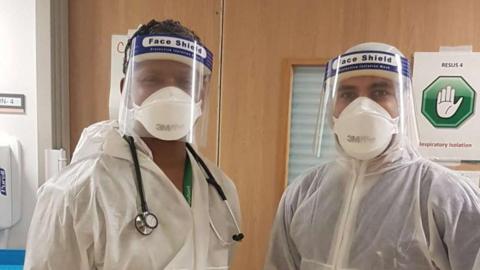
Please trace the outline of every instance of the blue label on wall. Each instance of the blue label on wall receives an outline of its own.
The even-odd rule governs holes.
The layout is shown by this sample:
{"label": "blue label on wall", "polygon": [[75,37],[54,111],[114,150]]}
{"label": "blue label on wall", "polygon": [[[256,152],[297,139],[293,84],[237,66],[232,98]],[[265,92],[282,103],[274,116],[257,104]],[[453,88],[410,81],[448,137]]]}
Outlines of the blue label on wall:
{"label": "blue label on wall", "polygon": [[25,250],[18,250],[0,249],[0,270],[19,270],[23,269],[23,266],[25,258]]}
{"label": "blue label on wall", "polygon": [[0,168],[0,194],[6,196],[7,196],[6,185],[6,173],[4,169],[2,168]]}

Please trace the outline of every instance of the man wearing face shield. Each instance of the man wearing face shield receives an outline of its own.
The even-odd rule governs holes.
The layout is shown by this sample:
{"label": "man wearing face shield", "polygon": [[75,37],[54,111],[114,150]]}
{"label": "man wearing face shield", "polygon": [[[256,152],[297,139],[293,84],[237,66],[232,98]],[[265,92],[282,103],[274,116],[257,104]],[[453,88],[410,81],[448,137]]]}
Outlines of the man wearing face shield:
{"label": "man wearing face shield", "polygon": [[[480,270],[480,190],[461,176],[419,156],[407,137],[414,133],[414,119],[408,61],[395,47],[378,43],[365,43],[353,47],[344,54],[330,61],[327,66],[322,104],[319,115],[318,140],[327,132],[334,134],[337,142],[338,155],[335,160],[308,171],[301,176],[284,193],[275,220],[269,249],[265,266],[266,270],[316,269],[383,270],[401,269],[416,270]],[[317,148],[321,148],[321,142],[317,142]]]}
{"label": "man wearing face shield", "polygon": [[170,20],[158,22],[153,20],[146,25],[142,25],[129,40],[126,49],[124,63],[125,78],[122,82],[122,99],[118,121],[108,121],[97,123],[85,129],[76,148],[70,165],[59,175],[45,183],[39,190],[38,201],[32,221],[27,246],[25,269],[228,269],[234,246],[243,238],[239,226],[240,215],[238,198],[234,184],[214,165],[202,157],[190,143],[205,141],[205,123],[207,112],[207,85],[212,70],[213,56],[194,33],[177,22]]}

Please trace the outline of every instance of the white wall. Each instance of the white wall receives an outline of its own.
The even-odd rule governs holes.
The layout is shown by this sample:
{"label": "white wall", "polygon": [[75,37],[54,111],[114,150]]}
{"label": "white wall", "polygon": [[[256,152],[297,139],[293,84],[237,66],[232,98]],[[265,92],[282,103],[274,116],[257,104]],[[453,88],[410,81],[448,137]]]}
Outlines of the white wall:
{"label": "white wall", "polygon": [[[49,49],[50,45],[49,40],[50,36],[49,27],[50,9],[49,0],[24,0],[20,1],[6,0],[0,0],[0,52],[1,56],[0,65],[0,93],[7,93],[24,94],[26,98],[26,113],[19,115],[0,114],[0,130],[18,138],[22,148],[23,159],[22,163],[23,169],[22,218],[8,233],[7,248],[24,248],[28,229],[36,198],[36,191],[39,182],[43,182],[43,149],[51,147],[51,107],[49,101],[50,64]],[[5,232],[0,231],[0,240],[4,240],[7,236]]]}

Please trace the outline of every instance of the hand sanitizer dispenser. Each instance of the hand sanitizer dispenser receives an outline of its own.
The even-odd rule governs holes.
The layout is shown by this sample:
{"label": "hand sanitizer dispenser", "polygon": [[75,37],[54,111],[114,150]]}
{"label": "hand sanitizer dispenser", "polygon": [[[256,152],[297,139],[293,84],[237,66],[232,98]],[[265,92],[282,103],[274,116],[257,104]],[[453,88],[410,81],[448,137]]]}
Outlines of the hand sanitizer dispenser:
{"label": "hand sanitizer dispenser", "polygon": [[20,146],[18,140],[8,135],[0,135],[0,230],[6,229],[11,227],[19,221],[21,216],[21,181],[22,183],[20,164],[21,161],[20,156]]}

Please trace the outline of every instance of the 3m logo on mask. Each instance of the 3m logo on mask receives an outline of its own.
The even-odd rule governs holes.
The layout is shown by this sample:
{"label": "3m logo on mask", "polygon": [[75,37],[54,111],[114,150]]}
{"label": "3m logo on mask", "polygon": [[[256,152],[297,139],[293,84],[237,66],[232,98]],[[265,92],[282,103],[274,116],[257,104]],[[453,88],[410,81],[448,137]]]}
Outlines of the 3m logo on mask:
{"label": "3m logo on mask", "polygon": [[156,124],[156,129],[160,131],[174,131],[185,128],[184,127],[184,125],[182,124]]}
{"label": "3m logo on mask", "polygon": [[7,196],[6,185],[6,174],[4,169],[2,168],[0,168],[0,194],[6,196]]}
{"label": "3m logo on mask", "polygon": [[375,142],[375,138],[374,137],[366,136],[361,136],[347,135],[347,142],[352,143],[362,144],[365,143],[371,143]]}

